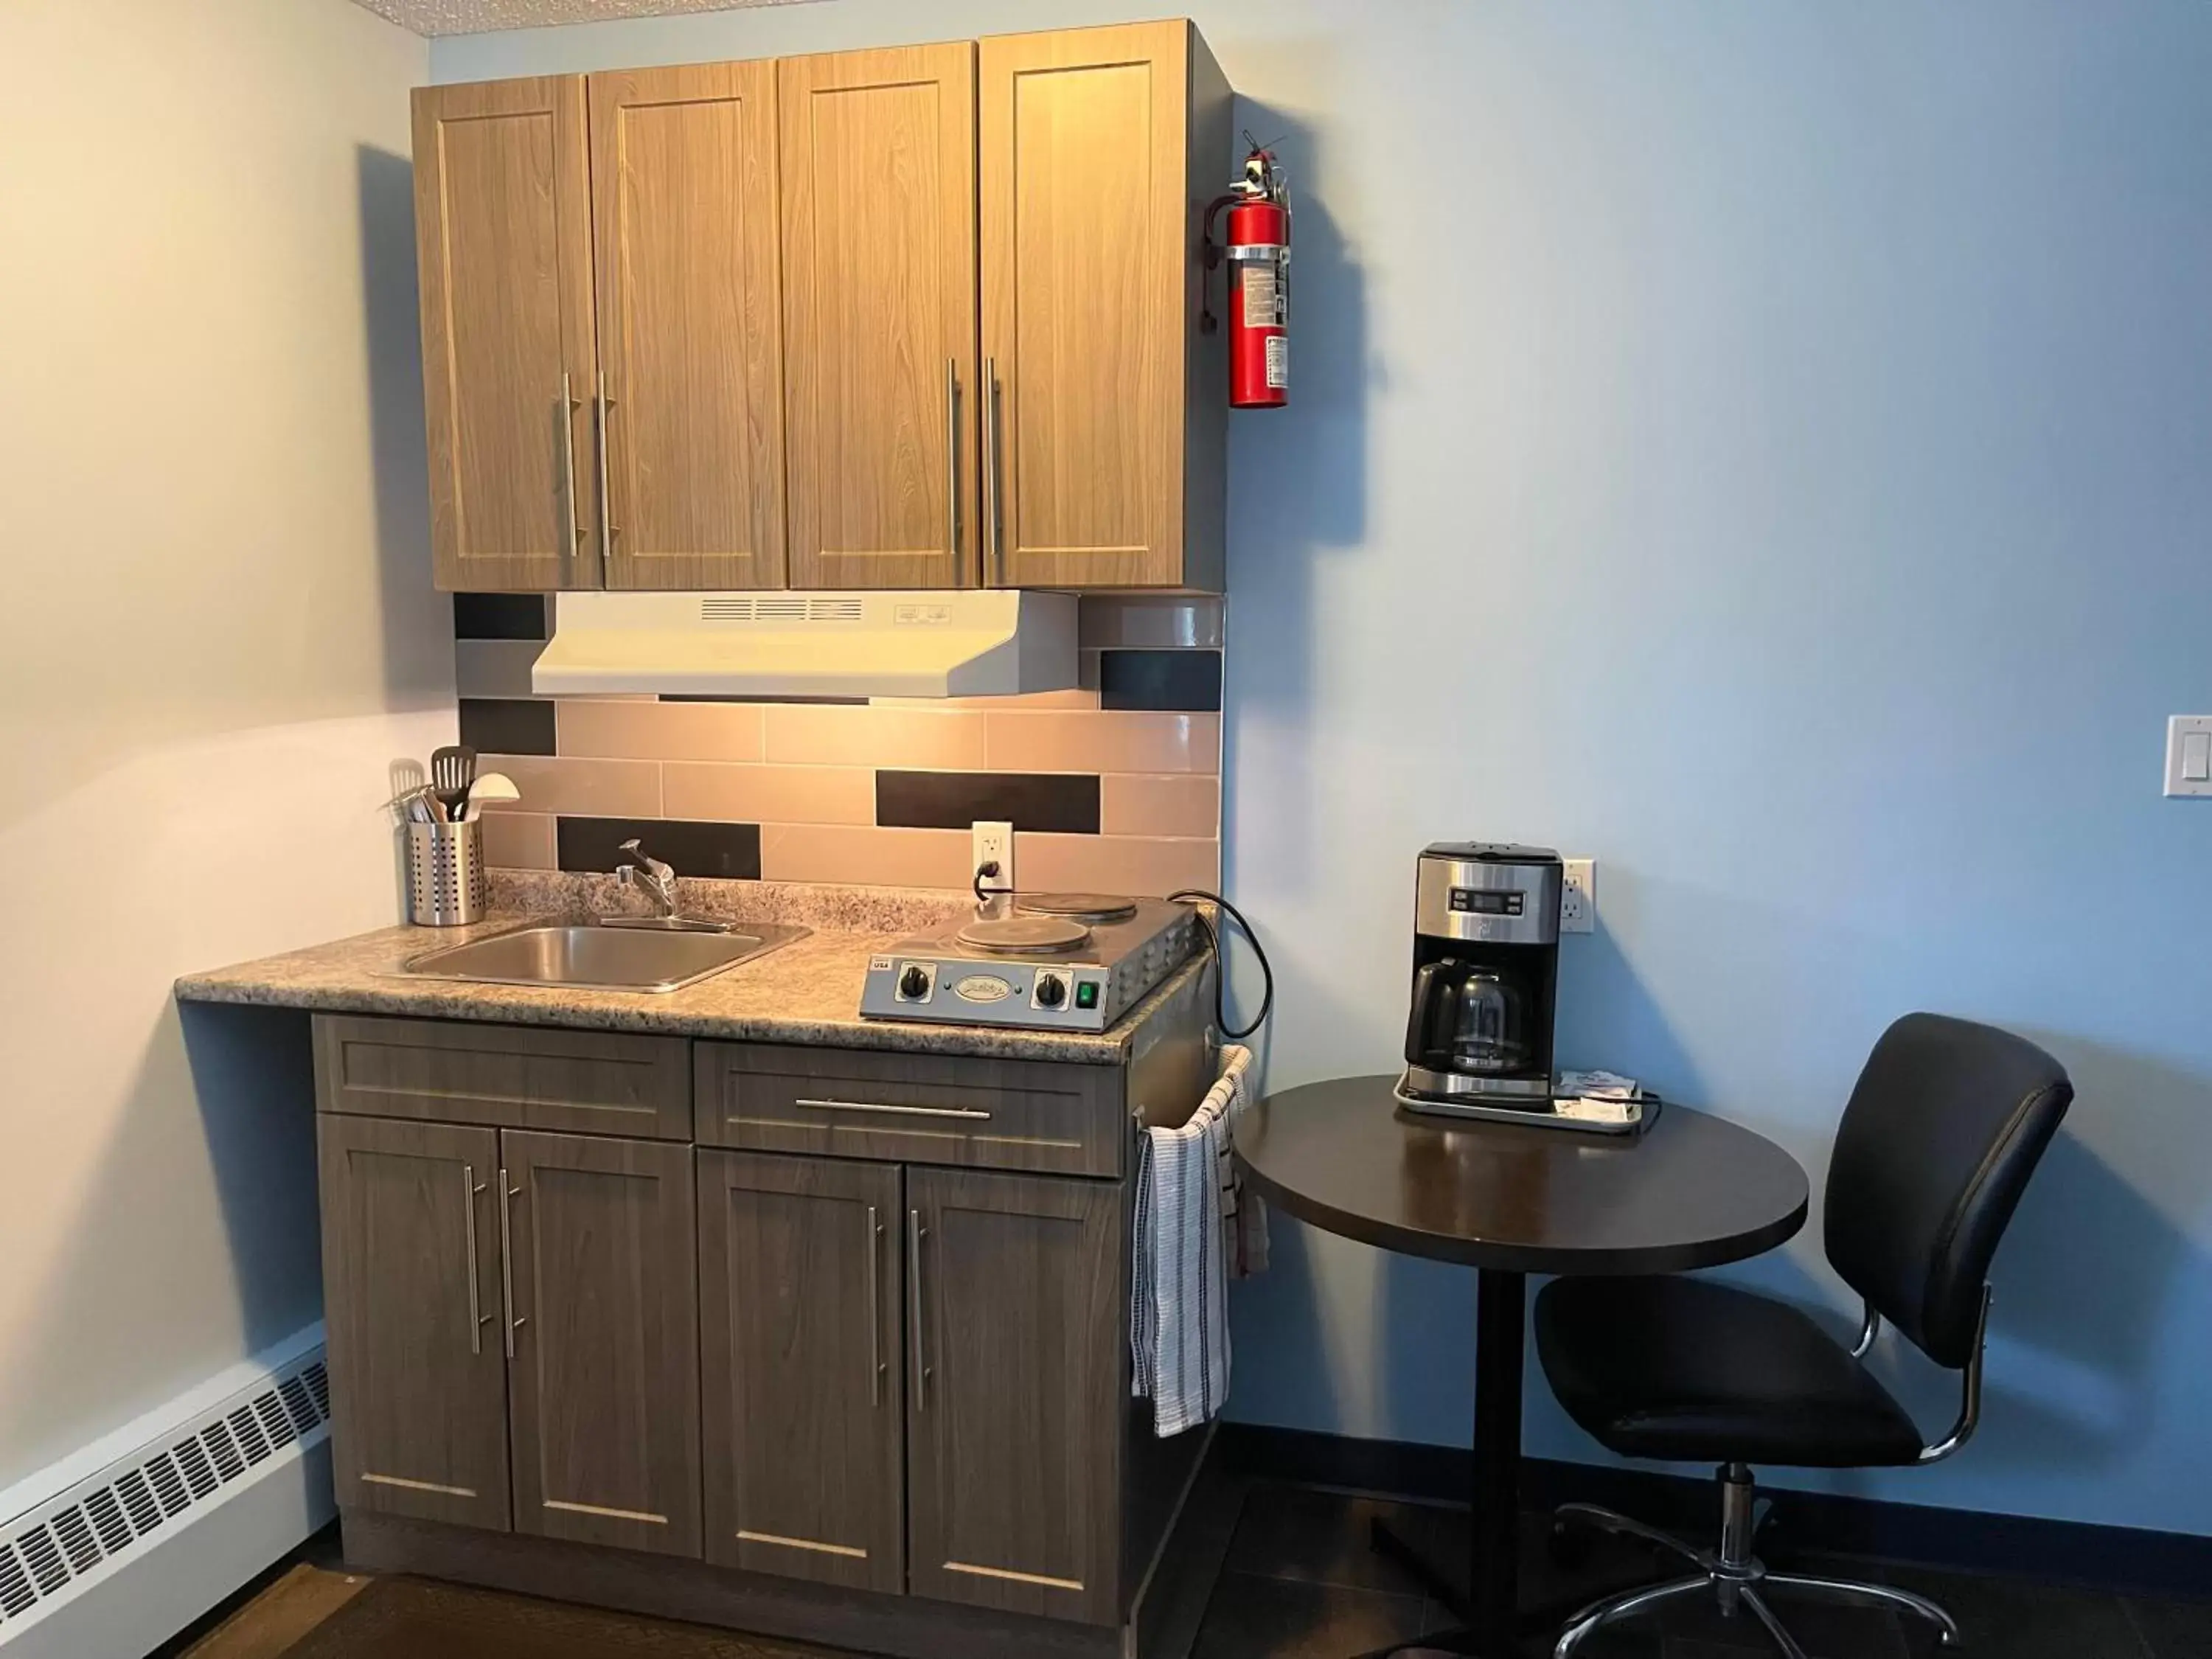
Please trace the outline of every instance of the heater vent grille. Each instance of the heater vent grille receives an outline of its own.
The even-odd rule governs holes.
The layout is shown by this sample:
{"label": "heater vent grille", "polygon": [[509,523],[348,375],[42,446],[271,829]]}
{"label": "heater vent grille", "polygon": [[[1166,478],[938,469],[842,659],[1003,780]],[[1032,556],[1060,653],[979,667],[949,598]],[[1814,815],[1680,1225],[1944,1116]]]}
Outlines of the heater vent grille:
{"label": "heater vent grille", "polygon": [[163,1448],[143,1451],[18,1517],[12,1529],[0,1529],[0,1644],[4,1644],[10,1623],[32,1615],[41,1603],[64,1594],[74,1582],[133,1550],[167,1518],[201,1504],[219,1500],[222,1488],[294,1442],[311,1443],[326,1436],[330,1413],[327,1372],[319,1351],[303,1360],[295,1360],[260,1385],[185,1425],[185,1432]]}
{"label": "heater vent grille", "polygon": [[817,595],[770,595],[767,596],[712,595],[701,598],[699,615],[702,622],[737,623],[861,623],[866,616],[861,599]]}

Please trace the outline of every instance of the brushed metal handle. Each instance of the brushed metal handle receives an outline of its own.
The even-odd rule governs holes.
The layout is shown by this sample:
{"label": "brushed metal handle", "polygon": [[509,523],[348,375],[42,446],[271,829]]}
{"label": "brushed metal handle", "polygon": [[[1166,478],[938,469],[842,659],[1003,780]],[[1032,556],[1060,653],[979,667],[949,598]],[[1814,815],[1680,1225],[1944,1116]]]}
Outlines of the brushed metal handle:
{"label": "brushed metal handle", "polygon": [[961,548],[960,522],[960,473],[958,434],[958,413],[959,396],[957,359],[947,358],[945,390],[947,428],[946,432],[949,549],[957,567]]}
{"label": "brushed metal handle", "polygon": [[471,1350],[472,1355],[481,1355],[481,1327],[487,1318],[482,1314],[479,1283],[479,1257],[474,1199],[486,1189],[475,1181],[472,1165],[465,1164],[465,1231]]}
{"label": "brushed metal handle", "polygon": [[504,1345],[506,1357],[510,1359],[516,1358],[516,1334],[525,1321],[514,1314],[512,1232],[510,1206],[511,1197],[520,1195],[522,1188],[510,1186],[507,1170],[502,1166],[499,1170],[500,1198],[500,1226],[501,1253],[502,1292],[506,1324]]}
{"label": "brushed metal handle", "polygon": [[871,1406],[880,1405],[884,1370],[880,1349],[882,1315],[878,1264],[883,1231],[878,1206],[872,1205],[866,1207],[868,1230],[867,1249],[867,1301],[870,1334]]}
{"label": "brushed metal handle", "polygon": [[573,414],[578,405],[572,394],[572,375],[565,370],[561,378],[561,448],[567,533],[566,559],[573,561],[577,554],[579,536],[573,438]]}
{"label": "brushed metal handle", "polygon": [[600,530],[599,556],[603,586],[612,550],[613,527],[611,516],[611,421],[614,401],[607,395],[605,372],[601,368],[597,375],[597,462]]}
{"label": "brushed metal handle", "polygon": [[986,499],[985,505],[987,544],[994,580],[1003,580],[1002,515],[998,445],[998,416],[999,382],[994,358],[987,358],[982,390],[983,440]]}
{"label": "brushed metal handle", "polygon": [[909,1209],[909,1281],[912,1333],[911,1339],[916,1411],[927,1411],[928,1369],[924,1360],[922,1328],[923,1308],[923,1242],[927,1234],[917,1209]]}
{"label": "brushed metal handle", "polygon": [[798,1098],[793,1103],[798,1107],[825,1111],[917,1116],[933,1118],[988,1121],[993,1115],[989,1110],[977,1109],[925,1107],[812,1098]]}

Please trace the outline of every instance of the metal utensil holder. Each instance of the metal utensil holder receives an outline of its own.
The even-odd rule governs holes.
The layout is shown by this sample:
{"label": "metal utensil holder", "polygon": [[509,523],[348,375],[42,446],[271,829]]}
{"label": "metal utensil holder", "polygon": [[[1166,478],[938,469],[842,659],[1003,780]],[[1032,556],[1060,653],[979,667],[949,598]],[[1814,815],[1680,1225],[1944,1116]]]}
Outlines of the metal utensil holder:
{"label": "metal utensil holder", "polygon": [[487,906],[485,871],[479,820],[458,823],[410,823],[406,826],[408,841],[407,890],[409,920],[416,926],[439,927],[465,925],[483,920]]}

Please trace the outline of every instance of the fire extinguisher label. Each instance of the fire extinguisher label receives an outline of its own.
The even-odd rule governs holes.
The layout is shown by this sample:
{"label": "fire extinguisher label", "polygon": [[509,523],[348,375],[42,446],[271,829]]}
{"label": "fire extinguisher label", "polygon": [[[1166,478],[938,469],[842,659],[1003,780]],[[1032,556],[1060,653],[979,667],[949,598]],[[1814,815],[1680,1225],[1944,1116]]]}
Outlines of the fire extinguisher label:
{"label": "fire extinguisher label", "polygon": [[1271,389],[1288,389],[1288,336],[1278,334],[1270,336],[1266,339],[1265,356],[1266,384]]}
{"label": "fire extinguisher label", "polygon": [[1267,329],[1284,325],[1279,312],[1277,272],[1271,265],[1255,264],[1244,266],[1242,286],[1243,327],[1254,330]]}

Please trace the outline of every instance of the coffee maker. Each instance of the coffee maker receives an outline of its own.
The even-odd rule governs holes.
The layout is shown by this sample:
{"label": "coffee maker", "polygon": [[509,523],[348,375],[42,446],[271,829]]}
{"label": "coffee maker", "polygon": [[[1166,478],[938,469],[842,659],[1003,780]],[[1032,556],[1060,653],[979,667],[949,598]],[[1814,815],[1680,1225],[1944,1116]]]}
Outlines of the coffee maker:
{"label": "coffee maker", "polygon": [[1489,1116],[1506,1109],[1549,1114],[1553,1090],[1553,1033],[1564,864],[1553,849],[1504,843],[1459,842],[1428,846],[1418,860],[1411,1006],[1405,1049],[1407,1069],[1397,1092],[1405,1103],[1419,1109]]}

